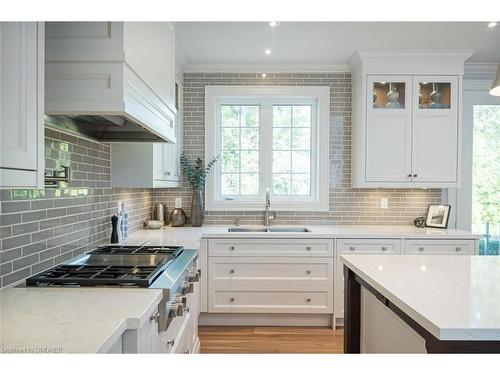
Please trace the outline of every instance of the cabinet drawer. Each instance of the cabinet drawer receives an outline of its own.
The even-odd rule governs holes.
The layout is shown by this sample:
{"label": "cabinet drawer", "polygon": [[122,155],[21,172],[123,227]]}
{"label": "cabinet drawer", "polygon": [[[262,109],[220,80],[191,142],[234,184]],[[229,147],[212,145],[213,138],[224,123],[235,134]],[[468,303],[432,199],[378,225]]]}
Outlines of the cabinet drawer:
{"label": "cabinet drawer", "polygon": [[236,291],[218,290],[211,293],[209,304],[209,312],[244,313],[287,313],[291,312],[298,313],[333,313],[333,302],[332,293],[325,291],[300,291],[296,292],[274,291]]}
{"label": "cabinet drawer", "polygon": [[475,252],[475,240],[407,240],[405,244],[405,254],[434,254],[436,255],[441,254],[466,255],[473,255]]}
{"label": "cabinet drawer", "polygon": [[337,248],[339,253],[349,253],[372,254],[400,254],[401,241],[398,239],[344,239],[342,240],[337,240]]}
{"label": "cabinet drawer", "polygon": [[305,286],[310,285],[324,285],[328,286],[332,283],[333,277],[333,258],[289,258],[225,257],[214,257],[209,259],[209,270],[211,286],[218,285],[223,285],[231,289],[241,287],[248,285],[254,288],[278,288],[281,290],[292,290],[299,285]]}
{"label": "cabinet drawer", "polygon": [[333,241],[321,239],[226,239],[217,239],[215,240],[209,240],[209,256],[241,256],[278,257],[282,256],[291,257],[333,257]]}

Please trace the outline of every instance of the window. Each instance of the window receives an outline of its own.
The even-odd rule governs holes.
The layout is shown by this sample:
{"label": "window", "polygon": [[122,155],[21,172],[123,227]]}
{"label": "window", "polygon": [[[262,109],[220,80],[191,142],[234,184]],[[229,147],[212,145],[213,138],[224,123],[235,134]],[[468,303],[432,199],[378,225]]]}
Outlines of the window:
{"label": "window", "polygon": [[270,189],[272,209],[283,211],[328,211],[328,169],[329,87],[293,87],[207,86],[205,93],[205,126],[206,160],[220,154],[220,161],[216,165],[207,182],[206,195],[206,205],[208,210],[263,210],[266,190]]}

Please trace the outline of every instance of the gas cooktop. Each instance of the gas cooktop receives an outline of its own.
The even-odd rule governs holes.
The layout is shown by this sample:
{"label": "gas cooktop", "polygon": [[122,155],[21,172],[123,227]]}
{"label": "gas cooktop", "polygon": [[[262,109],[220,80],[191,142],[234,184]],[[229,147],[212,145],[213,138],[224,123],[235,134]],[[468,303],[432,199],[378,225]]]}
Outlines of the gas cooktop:
{"label": "gas cooktop", "polygon": [[99,266],[93,265],[60,265],[48,270],[26,280],[27,286],[125,286],[148,287],[163,270],[162,265],[146,266],[109,266],[103,265]]}
{"label": "gas cooktop", "polygon": [[57,266],[27,279],[26,286],[111,286],[134,287],[149,287],[155,280],[183,251],[183,246],[111,246],[100,247],[88,253],[74,262]]}

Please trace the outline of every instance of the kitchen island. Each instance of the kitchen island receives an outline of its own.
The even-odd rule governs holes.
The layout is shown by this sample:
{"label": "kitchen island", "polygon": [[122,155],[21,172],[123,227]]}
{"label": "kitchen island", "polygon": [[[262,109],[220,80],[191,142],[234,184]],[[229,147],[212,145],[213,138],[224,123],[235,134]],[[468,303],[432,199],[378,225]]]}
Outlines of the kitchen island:
{"label": "kitchen island", "polygon": [[340,258],[344,266],[345,292],[345,324],[344,353],[500,353],[500,258],[492,256],[450,256],[442,255],[370,256],[344,255]]}

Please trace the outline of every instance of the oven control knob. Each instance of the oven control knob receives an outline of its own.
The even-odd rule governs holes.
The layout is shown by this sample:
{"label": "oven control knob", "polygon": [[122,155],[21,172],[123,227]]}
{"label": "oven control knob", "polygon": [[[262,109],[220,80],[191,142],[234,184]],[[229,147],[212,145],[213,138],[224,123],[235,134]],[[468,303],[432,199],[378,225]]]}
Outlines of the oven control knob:
{"label": "oven control knob", "polygon": [[168,317],[171,318],[178,316],[177,311],[178,313],[178,310],[177,303],[176,303],[172,301],[167,303],[167,307]]}
{"label": "oven control knob", "polygon": [[175,295],[172,300],[176,303],[179,303],[183,305],[183,307],[186,307],[187,300],[187,296],[186,295],[178,294],[179,295]]}
{"label": "oven control knob", "polygon": [[193,282],[184,281],[183,284],[182,290],[182,294],[186,294],[194,292],[193,291]]}
{"label": "oven control knob", "polygon": [[193,267],[189,269],[189,281],[192,282],[199,282],[200,274],[200,270],[199,270],[195,267]]}

